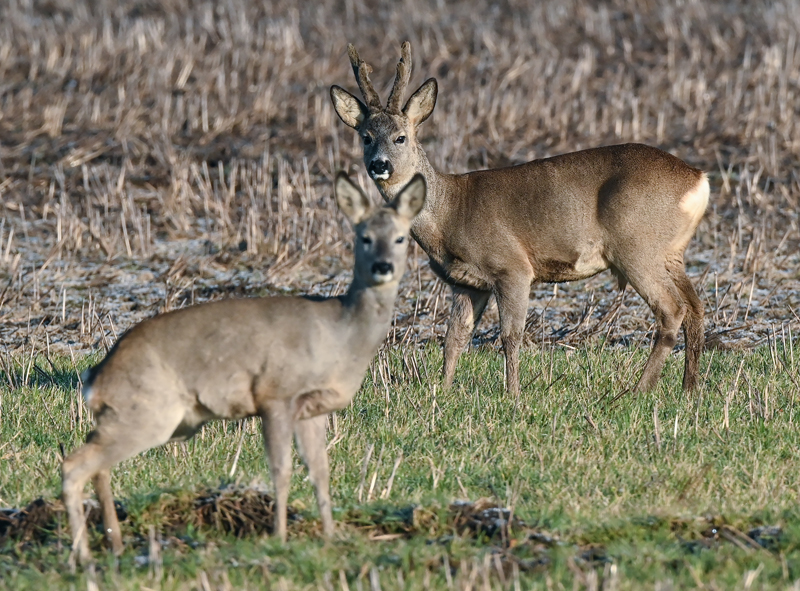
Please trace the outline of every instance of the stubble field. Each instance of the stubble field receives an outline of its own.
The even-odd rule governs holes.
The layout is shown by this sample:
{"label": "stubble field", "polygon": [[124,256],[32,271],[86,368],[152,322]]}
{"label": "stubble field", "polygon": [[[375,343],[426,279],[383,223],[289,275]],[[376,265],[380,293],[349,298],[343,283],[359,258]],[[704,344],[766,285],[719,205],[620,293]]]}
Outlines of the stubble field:
{"label": "stubble field", "polygon": [[[100,587],[183,588],[362,588],[413,586],[587,588],[789,587],[799,578],[795,406],[798,389],[793,335],[798,333],[800,153],[800,2],[550,2],[454,3],[274,2],[10,2],[0,10],[0,507],[23,507],[39,495],[51,501],[59,494],[58,461],[86,433],[90,419],[79,403],[77,371],[101,355],[127,327],[158,312],[213,299],[282,293],[338,294],[349,282],[350,230],[331,199],[335,170],[347,169],[378,199],[364,171],[358,137],[337,119],[327,95],[331,83],[356,89],[344,48],[352,41],[374,69],[375,86],[386,98],[402,40],[411,41],[415,67],[411,87],[434,75],[441,85],[437,109],[421,130],[427,153],[437,169],[453,172],[509,164],[592,146],[635,141],[656,145],[709,172],[712,201],[686,256],[689,273],[704,301],[709,345],[700,395],[679,393],[680,350],[671,360],[661,387],[650,397],[626,393],[643,362],[654,321],[647,306],[629,289],[621,299],[609,273],[575,284],[534,286],[520,400],[504,399],[495,309],[491,308],[458,372],[455,393],[438,393],[441,338],[449,310],[448,292],[430,271],[420,249],[413,247],[393,329],[352,407],[332,423],[333,492],[342,539],[327,546],[317,541],[311,492],[298,467],[293,490],[303,517],[286,549],[251,532],[238,540],[207,525],[170,529],[155,508],[158,490],[177,497],[230,481],[267,480],[255,424],[208,426],[202,439],[123,463],[114,479],[115,495],[126,502],[129,550],[116,569],[108,559],[97,576]],[[58,530],[34,541],[1,533],[0,588],[84,585],[85,577],[69,575],[67,538]],[[501,537],[466,532],[450,502],[485,498],[526,521]],[[414,505],[422,517],[387,527],[378,515]],[[782,533],[761,538],[755,528],[769,526]],[[162,558],[147,561],[155,546]]]}

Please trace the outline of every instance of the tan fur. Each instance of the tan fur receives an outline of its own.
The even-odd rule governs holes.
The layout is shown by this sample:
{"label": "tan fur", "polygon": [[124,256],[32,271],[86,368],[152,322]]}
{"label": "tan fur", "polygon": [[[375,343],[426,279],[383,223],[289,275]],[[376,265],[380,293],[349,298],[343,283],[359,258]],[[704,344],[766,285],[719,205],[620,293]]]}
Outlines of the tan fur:
{"label": "tan fur", "polygon": [[96,418],[96,427],[84,445],[65,459],[62,469],[63,498],[69,517],[74,549],[82,564],[91,561],[81,496],[86,481],[93,479],[103,512],[104,527],[116,553],[122,552],[122,540],[110,486],[110,468],[119,462],[152,447],[189,438],[209,420],[260,416],[276,497],[274,533],[283,539],[286,535],[286,505],[291,471],[291,441],[293,433],[315,489],[325,535],[331,535],[333,527],[328,487],[329,477],[325,438],[325,415],[349,404],[361,384],[363,376],[390,327],[399,281],[404,271],[410,223],[425,203],[425,180],[417,175],[389,206],[374,209],[362,191],[341,174],[335,183],[338,205],[354,225],[356,233],[354,279],[346,295],[334,298],[284,297],[229,300],[185,308],[144,321],[125,334],[97,367],[84,374],[84,395]]}
{"label": "tan fur", "polygon": [[[687,343],[683,388],[690,389],[696,385],[700,352],[703,347],[703,306],[685,274],[683,253],[707,206],[709,189],[705,174],[666,152],[640,144],[619,145],[580,151],[504,168],[448,175],[434,170],[417,139],[417,126],[431,115],[437,98],[437,82],[430,78],[410,97],[402,111],[383,108],[367,76],[357,80],[369,99],[366,105],[338,85],[331,88],[331,99],[340,118],[362,136],[366,167],[385,199],[391,199],[414,174],[423,174],[428,182],[428,198],[424,209],[412,226],[412,234],[429,256],[434,272],[453,287],[453,307],[444,344],[444,383],[451,386],[456,364],[492,294],[497,298],[506,364],[507,388],[513,393],[519,392],[518,351],[525,323],[531,283],[582,280],[610,268],[623,288],[629,282],[656,314],[657,332],[654,346],[637,386],[641,390],[654,387],[682,323]],[[361,72],[370,70],[351,45],[350,56]],[[404,47],[404,60],[410,65],[410,48]],[[392,91],[393,100],[399,105],[398,92]]]}

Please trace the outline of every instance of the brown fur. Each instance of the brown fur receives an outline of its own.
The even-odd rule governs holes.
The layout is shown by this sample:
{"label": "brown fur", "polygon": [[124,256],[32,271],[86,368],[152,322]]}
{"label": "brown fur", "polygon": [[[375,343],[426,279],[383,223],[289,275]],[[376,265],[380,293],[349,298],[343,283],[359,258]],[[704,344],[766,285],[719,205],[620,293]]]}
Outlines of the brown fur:
{"label": "brown fur", "polygon": [[407,234],[412,220],[422,207],[425,199],[425,180],[417,176],[389,206],[373,209],[367,197],[342,174],[336,180],[337,202],[356,228],[354,279],[346,295],[333,298],[278,297],[229,300],[186,308],[144,321],[126,333],[98,366],[86,374],[84,393],[88,405],[96,414],[96,427],[85,444],[65,459],[62,469],[64,502],[68,512],[74,548],[82,564],[91,560],[84,520],[82,492],[87,481],[92,478],[102,507],[105,529],[116,553],[122,552],[122,540],[110,486],[110,468],[122,460],[165,442],[190,438],[206,421],[261,416],[264,440],[276,492],[275,535],[286,537],[286,506],[291,469],[291,439],[294,434],[316,492],[324,533],[330,536],[333,526],[328,486],[329,476],[325,437],[325,415],[348,404],[360,386],[363,376],[390,327],[399,281],[405,268]]}
{"label": "brown fur", "polygon": [[696,386],[700,351],[703,347],[703,307],[684,271],[683,253],[705,210],[710,188],[705,174],[666,152],[640,144],[617,145],[575,152],[510,167],[452,175],[434,170],[416,138],[417,126],[433,112],[437,93],[437,82],[430,78],[414,93],[400,113],[376,105],[371,82],[369,107],[337,85],[330,88],[334,107],[344,122],[358,131],[364,142],[364,162],[385,199],[391,199],[413,174],[423,174],[428,182],[428,201],[412,227],[412,234],[429,256],[434,272],[453,287],[453,309],[445,338],[444,381],[450,387],[456,364],[492,293],[497,298],[506,363],[507,387],[514,394],[519,392],[518,351],[524,328],[531,283],[581,280],[609,268],[623,287],[629,282],[656,314],[657,332],[654,346],[637,386],[641,390],[654,387],[683,322],[687,344],[683,385],[687,390]]}

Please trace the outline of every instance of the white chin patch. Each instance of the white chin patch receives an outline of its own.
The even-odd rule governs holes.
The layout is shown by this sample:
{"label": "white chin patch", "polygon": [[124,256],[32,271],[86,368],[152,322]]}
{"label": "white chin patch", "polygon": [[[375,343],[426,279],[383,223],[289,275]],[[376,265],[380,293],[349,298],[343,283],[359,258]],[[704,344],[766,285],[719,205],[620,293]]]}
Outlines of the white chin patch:
{"label": "white chin patch", "polygon": [[385,173],[376,174],[372,174],[373,178],[376,180],[384,180],[388,179],[390,175],[388,173],[384,172]]}
{"label": "white chin patch", "polygon": [[379,274],[381,273],[373,273],[372,275],[373,281],[377,284],[381,284],[389,282],[393,279],[393,273]]}

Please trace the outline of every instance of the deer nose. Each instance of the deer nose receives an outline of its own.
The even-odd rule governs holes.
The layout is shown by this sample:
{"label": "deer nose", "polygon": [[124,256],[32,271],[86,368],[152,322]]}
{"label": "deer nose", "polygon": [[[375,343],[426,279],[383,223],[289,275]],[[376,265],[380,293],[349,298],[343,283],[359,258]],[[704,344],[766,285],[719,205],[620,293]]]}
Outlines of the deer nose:
{"label": "deer nose", "polygon": [[380,159],[373,159],[368,168],[372,177],[378,179],[388,179],[393,172],[393,166],[388,160]]}
{"label": "deer nose", "polygon": [[389,262],[375,262],[372,266],[371,271],[374,276],[376,275],[383,276],[392,274],[394,270],[393,264]]}

